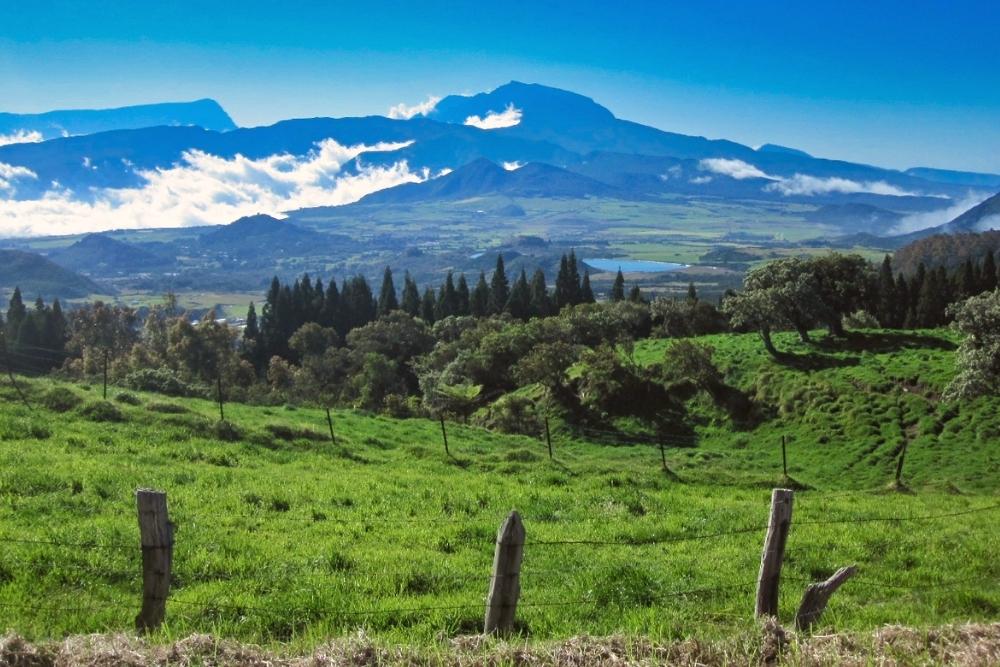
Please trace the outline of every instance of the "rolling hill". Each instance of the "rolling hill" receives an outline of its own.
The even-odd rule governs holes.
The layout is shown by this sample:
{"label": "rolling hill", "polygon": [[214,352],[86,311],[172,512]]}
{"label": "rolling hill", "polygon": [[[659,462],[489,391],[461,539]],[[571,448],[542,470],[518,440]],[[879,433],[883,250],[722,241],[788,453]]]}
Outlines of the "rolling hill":
{"label": "rolling hill", "polygon": [[78,298],[102,291],[100,287],[90,279],[69,270],[37,254],[18,250],[0,249],[0,298],[6,300],[14,287],[20,287],[26,301],[41,295],[47,302],[54,298]]}
{"label": "rolling hill", "polygon": [[54,252],[49,256],[52,261],[71,270],[93,275],[105,275],[129,272],[147,272],[171,264],[168,258],[152,253],[135,245],[114,239],[104,234],[89,234],[67,248]]}

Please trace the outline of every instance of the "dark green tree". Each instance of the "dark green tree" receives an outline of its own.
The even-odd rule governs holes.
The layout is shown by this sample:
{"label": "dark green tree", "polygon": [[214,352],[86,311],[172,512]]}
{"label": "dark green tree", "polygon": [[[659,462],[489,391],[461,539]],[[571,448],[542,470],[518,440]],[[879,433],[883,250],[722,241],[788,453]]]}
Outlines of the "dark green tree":
{"label": "dark green tree", "polygon": [[503,311],[509,298],[509,282],[506,275],[502,253],[497,258],[496,268],[491,279],[490,288],[490,292],[489,311],[495,314]]}
{"label": "dark green tree", "polygon": [[402,296],[401,309],[412,317],[418,317],[420,313],[420,296],[416,282],[415,282],[407,271],[404,277],[404,286]]}
{"label": "dark green tree", "polygon": [[596,301],[590,282],[589,271],[585,270],[584,276],[582,281],[580,295],[580,302],[586,304],[597,302]]}
{"label": "dark green tree", "polygon": [[399,309],[399,302],[398,302],[391,269],[387,266],[384,271],[380,294],[377,305],[377,313],[378,317],[384,317],[393,311]]}
{"label": "dark green tree", "polygon": [[475,317],[483,317],[489,314],[490,302],[490,289],[485,278],[485,274],[481,272],[477,283],[470,297],[470,314]]}
{"label": "dark green tree", "polygon": [[463,316],[468,316],[470,313],[470,290],[464,273],[459,276],[456,289],[457,299],[457,308],[456,315]]}
{"label": "dark green tree", "polygon": [[546,283],[545,273],[539,267],[534,273],[530,284],[531,294],[530,306],[532,315],[538,317],[546,317],[550,315],[552,310],[552,306]]}
{"label": "dark green tree", "polygon": [[435,314],[437,302],[433,288],[427,287],[424,292],[421,303],[420,316],[428,325],[433,324],[435,320]]}
{"label": "dark green tree", "polygon": [[640,288],[636,283],[631,289],[629,293],[628,298],[629,302],[636,303],[643,303],[644,299],[641,292]]}
{"label": "dark green tree", "polygon": [[610,296],[611,302],[619,302],[625,300],[625,282],[623,274],[620,268],[619,268],[611,288]]}
{"label": "dark green tree", "polygon": [[996,289],[998,282],[998,271],[993,252],[989,250],[985,257],[982,268],[980,272],[980,292],[988,292]]}
{"label": "dark green tree", "polygon": [[511,289],[509,297],[505,307],[506,312],[508,312],[514,317],[518,319],[525,320],[529,319],[531,315],[531,293],[524,268]]}

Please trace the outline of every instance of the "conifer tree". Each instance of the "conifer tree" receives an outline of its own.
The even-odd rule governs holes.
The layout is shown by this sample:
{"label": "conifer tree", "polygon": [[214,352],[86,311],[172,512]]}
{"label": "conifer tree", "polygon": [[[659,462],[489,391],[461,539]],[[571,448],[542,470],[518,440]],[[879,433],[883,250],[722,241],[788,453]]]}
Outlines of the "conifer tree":
{"label": "conifer tree", "polygon": [[435,295],[433,289],[427,287],[424,292],[421,303],[420,317],[429,325],[434,323],[435,319],[436,301]]}
{"label": "conifer tree", "polygon": [[436,305],[435,318],[437,320],[443,319],[457,314],[458,308],[458,295],[454,283],[453,274],[450,270],[440,288]]}
{"label": "conifer tree", "polygon": [[517,319],[526,320],[530,317],[531,313],[530,305],[531,299],[531,295],[525,271],[522,267],[522,271],[512,287],[508,300],[504,309]]}
{"label": "conifer tree", "polygon": [[595,303],[596,300],[590,283],[589,270],[585,270],[584,276],[581,285],[580,302],[586,304],[591,303]]}
{"label": "conifer tree", "polygon": [[490,304],[490,289],[486,281],[485,274],[481,272],[477,283],[470,297],[470,314],[475,317],[483,317],[489,314]]}
{"label": "conifer tree", "polygon": [[960,299],[967,298],[974,295],[978,292],[978,281],[974,265],[971,258],[967,258],[963,265],[961,272],[960,271],[957,287],[957,292]]}
{"label": "conifer tree", "polygon": [[577,258],[576,259],[575,250],[571,250],[567,260],[569,273],[568,274],[568,287],[570,299],[569,302],[572,306],[581,303],[581,279],[579,274]]}
{"label": "conifer tree", "polygon": [[877,309],[879,322],[882,327],[892,327],[899,326],[897,289],[890,256],[886,253],[881,266],[879,276],[879,300]]}
{"label": "conifer tree", "polygon": [[555,308],[557,312],[563,308],[572,304],[573,293],[569,265],[569,261],[567,255],[563,253],[560,259],[560,264],[556,279],[553,300]]}
{"label": "conifer tree", "polygon": [[628,300],[633,303],[642,303],[644,300],[640,289],[637,284],[632,287],[629,293]]}
{"label": "conifer tree", "polygon": [[14,291],[10,299],[6,318],[7,324],[7,340],[12,342],[17,340],[19,331],[27,313],[19,287],[15,287]]}
{"label": "conifer tree", "polygon": [[420,296],[416,283],[407,271],[404,277],[404,287],[402,295],[401,307],[404,312],[414,317],[420,316]]}
{"label": "conifer tree", "polygon": [[379,318],[384,317],[393,311],[398,310],[399,306],[392,275],[391,269],[387,266],[384,271],[382,284],[380,294],[377,305],[377,312]]}
{"label": "conifer tree", "polygon": [[497,259],[496,267],[491,279],[490,290],[489,311],[494,314],[499,313],[503,311],[509,298],[509,283],[506,276],[504,263],[502,254],[498,254]]}
{"label": "conifer tree", "polygon": [[998,282],[998,271],[993,252],[988,251],[984,260],[980,275],[980,292],[987,292],[996,289]]}
{"label": "conifer tree", "polygon": [[541,268],[537,268],[534,273],[530,285],[531,293],[530,306],[532,315],[538,317],[546,317],[551,314],[552,306],[547,287],[545,275]]}
{"label": "conifer tree", "polygon": [[331,278],[326,290],[319,322],[322,327],[336,329],[338,323],[341,319],[341,301],[340,292],[335,278]]}
{"label": "conifer tree", "polygon": [[619,268],[611,288],[610,297],[612,302],[619,302],[625,300],[625,282],[623,274],[620,268]]}
{"label": "conifer tree", "polygon": [[456,315],[463,316],[468,316],[470,313],[470,290],[464,273],[459,276],[456,289],[457,299],[457,308]]}
{"label": "conifer tree", "polygon": [[687,301],[690,303],[698,303],[698,297],[696,288],[693,282],[689,282],[687,290]]}

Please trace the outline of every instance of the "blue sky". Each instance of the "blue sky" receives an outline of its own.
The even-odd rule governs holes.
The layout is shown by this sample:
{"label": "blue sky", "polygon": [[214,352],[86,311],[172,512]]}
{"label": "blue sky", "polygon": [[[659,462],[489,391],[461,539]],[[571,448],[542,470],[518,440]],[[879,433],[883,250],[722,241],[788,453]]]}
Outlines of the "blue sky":
{"label": "blue sky", "polygon": [[0,110],[24,112],[214,97],[243,125],[267,124],[288,117],[380,114],[399,102],[416,103],[429,96],[485,91],[512,79],[549,84],[589,95],[622,117],[678,132],[728,138],[753,145],[769,141],[799,147],[818,155],[897,167],[922,165],[1000,172],[1000,2],[711,2],[476,2],[254,2],[22,2],[3,0],[0,10]]}

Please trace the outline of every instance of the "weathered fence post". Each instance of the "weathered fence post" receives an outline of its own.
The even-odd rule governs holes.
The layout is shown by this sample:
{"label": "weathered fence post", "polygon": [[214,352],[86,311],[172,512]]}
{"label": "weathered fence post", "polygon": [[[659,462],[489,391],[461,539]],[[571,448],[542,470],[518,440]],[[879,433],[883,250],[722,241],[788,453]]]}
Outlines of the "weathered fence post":
{"label": "weathered fence post", "polygon": [[903,435],[904,440],[898,457],[895,475],[895,483],[898,488],[902,483],[902,475],[905,457],[907,450],[909,440],[905,433]]}
{"label": "weathered fence post", "polygon": [[330,408],[326,406],[326,416],[330,434],[332,443],[335,447],[337,443],[334,431],[333,423],[331,415]]}
{"label": "weathered fence post", "polygon": [[219,406],[220,417],[220,421],[224,421],[225,419],[224,415],[223,398],[221,378],[221,372],[217,376],[217,395]]}
{"label": "weathered fence post", "polygon": [[791,522],[793,494],[792,489],[773,489],[771,504],[770,516],[764,543],[758,580],[755,611],[755,616],[778,616],[779,585],[784,553]]}
{"label": "weathered fence post", "polygon": [[486,603],[486,608],[484,630],[485,634],[510,632],[514,627],[516,608],[520,592],[519,577],[525,538],[525,529],[517,511],[512,511],[502,524],[497,535],[492,576]]}
{"label": "weathered fence post", "polygon": [[447,436],[444,416],[439,414],[441,430],[444,444],[445,451],[447,456],[451,456],[450,453]]}
{"label": "weathered fence post", "polygon": [[661,455],[662,468],[666,472],[669,470],[667,464],[665,453],[665,447],[662,438],[659,443],[659,447]]}
{"label": "weathered fence post", "polygon": [[788,480],[787,463],[786,441],[786,437],[783,433],[781,440],[782,455],[783,471],[783,475],[784,479]]}
{"label": "weathered fence post", "polygon": [[108,370],[108,363],[109,351],[105,348],[103,358],[103,400],[107,401]]}
{"label": "weathered fence post", "polygon": [[856,566],[841,567],[831,577],[824,581],[811,584],[806,589],[795,619],[796,628],[801,631],[808,630],[821,616],[832,594],[856,572]]}
{"label": "weathered fence post", "polygon": [[545,437],[547,443],[549,458],[553,460],[553,454],[552,445],[549,426],[549,420],[547,414],[544,418]]}
{"label": "weathered fence post", "polygon": [[173,529],[168,517],[166,493],[147,489],[140,489],[136,493],[141,542],[143,575],[143,595],[142,608],[135,621],[137,630],[143,632],[155,629],[164,621],[166,602],[169,591],[171,574],[173,543]]}

